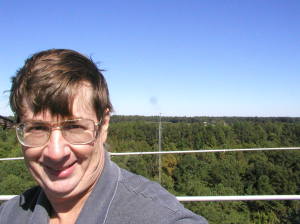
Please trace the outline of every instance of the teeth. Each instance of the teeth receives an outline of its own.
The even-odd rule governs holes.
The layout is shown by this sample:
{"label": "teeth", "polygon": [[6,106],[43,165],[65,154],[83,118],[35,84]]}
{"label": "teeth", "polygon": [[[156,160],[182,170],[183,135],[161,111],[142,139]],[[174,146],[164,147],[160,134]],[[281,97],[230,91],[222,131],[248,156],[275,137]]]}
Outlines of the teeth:
{"label": "teeth", "polygon": [[56,169],[54,170],[59,171],[67,169],[69,166],[65,167]]}
{"label": "teeth", "polygon": [[73,163],[69,165],[64,167],[58,168],[45,165],[45,167],[47,167],[49,169],[56,171],[61,171],[66,169],[72,166],[74,163]]}
{"label": "teeth", "polygon": [[72,166],[73,164],[73,163],[69,165],[68,166],[57,169],[54,170],[59,171],[60,171],[68,168]]}
{"label": "teeth", "polygon": [[60,171],[65,169],[69,167],[58,168],[50,167],[47,168],[54,170],[55,171]]}

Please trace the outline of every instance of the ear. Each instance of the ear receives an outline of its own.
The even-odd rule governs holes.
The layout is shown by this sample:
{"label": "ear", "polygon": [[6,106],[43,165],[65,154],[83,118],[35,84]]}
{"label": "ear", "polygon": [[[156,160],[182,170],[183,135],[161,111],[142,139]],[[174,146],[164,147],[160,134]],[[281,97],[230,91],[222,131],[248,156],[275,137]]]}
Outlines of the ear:
{"label": "ear", "polygon": [[100,136],[103,142],[105,142],[107,138],[108,128],[109,128],[110,114],[108,109],[106,109],[104,113],[104,115],[102,119],[100,132]]}

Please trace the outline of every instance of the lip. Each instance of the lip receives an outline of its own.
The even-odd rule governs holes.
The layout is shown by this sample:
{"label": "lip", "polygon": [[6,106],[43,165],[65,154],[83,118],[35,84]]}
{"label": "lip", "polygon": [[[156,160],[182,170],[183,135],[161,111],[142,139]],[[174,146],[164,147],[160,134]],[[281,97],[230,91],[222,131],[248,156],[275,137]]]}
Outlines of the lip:
{"label": "lip", "polygon": [[50,174],[50,175],[60,179],[66,178],[72,175],[73,172],[75,168],[77,163],[75,162],[67,166],[61,167],[53,167],[45,165],[43,165],[44,169],[45,169],[46,173]]}

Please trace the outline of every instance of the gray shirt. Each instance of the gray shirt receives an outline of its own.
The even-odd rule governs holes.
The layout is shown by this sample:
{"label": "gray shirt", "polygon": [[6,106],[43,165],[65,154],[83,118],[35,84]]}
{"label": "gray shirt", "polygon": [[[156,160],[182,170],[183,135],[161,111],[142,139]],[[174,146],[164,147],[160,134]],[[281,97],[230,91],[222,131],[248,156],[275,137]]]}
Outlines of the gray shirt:
{"label": "gray shirt", "polygon": [[[169,224],[173,223],[180,224],[205,224],[208,222],[202,217],[197,215],[186,209],[178,202],[176,198],[155,182],[150,181],[141,176],[129,172],[120,168],[110,160],[108,155],[106,155],[104,168],[98,181],[82,209],[78,218],[76,224],[154,224]],[[48,224],[52,209],[50,204],[43,190],[39,187],[35,187],[22,194],[4,203],[0,208],[0,224],[18,224],[22,223],[31,224]]]}

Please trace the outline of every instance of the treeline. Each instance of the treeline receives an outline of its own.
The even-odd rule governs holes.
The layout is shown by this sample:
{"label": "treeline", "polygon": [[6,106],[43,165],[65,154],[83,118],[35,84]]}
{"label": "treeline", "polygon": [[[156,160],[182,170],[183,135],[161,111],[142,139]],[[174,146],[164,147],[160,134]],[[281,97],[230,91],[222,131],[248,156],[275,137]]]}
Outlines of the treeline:
{"label": "treeline", "polygon": [[[175,154],[162,155],[162,185],[175,195],[188,196],[243,195],[249,195],[300,194],[300,151],[295,150],[291,151],[274,151],[217,153]],[[255,118],[233,117],[162,117],[162,150],[188,150],[265,147],[288,147],[300,145],[300,118]],[[222,223],[226,224],[233,223],[300,223],[300,201],[239,201],[237,202],[191,202],[185,203],[186,207],[206,217],[210,223]],[[112,116],[107,147],[110,152],[154,151],[158,150],[158,117],[124,116]],[[0,195],[7,194],[18,194],[30,186],[35,184],[26,171],[22,161],[10,161],[6,162],[0,161]],[[158,155],[145,155],[143,156],[121,156],[113,158],[120,166],[156,181],[158,180]],[[12,130],[0,130],[0,157],[12,157],[22,155]]]}
{"label": "treeline", "polygon": [[[274,147],[299,145],[300,141],[300,118],[239,118],[235,117],[217,118],[210,117],[198,118],[192,118],[162,117],[162,140],[164,150],[182,149],[224,148]],[[111,122],[109,139],[111,143],[116,151],[127,149],[131,151],[132,149],[124,147],[124,143],[132,141],[136,144],[144,143],[146,148],[157,149],[158,125],[158,117],[118,116],[113,116]],[[200,119],[197,123],[194,119]],[[143,148],[137,147],[141,150]]]}
{"label": "treeline", "polygon": [[276,122],[291,123],[300,122],[300,117],[211,117],[207,116],[181,117],[174,117],[163,116],[159,119],[159,116],[143,116],[133,115],[129,116],[119,115],[115,115],[111,117],[111,122],[115,122],[136,121],[145,121],[156,122],[160,119],[164,122],[179,123],[179,122],[190,123],[197,123],[206,122],[211,123],[224,122],[230,124],[240,121],[261,122],[259,123],[272,122]]}

